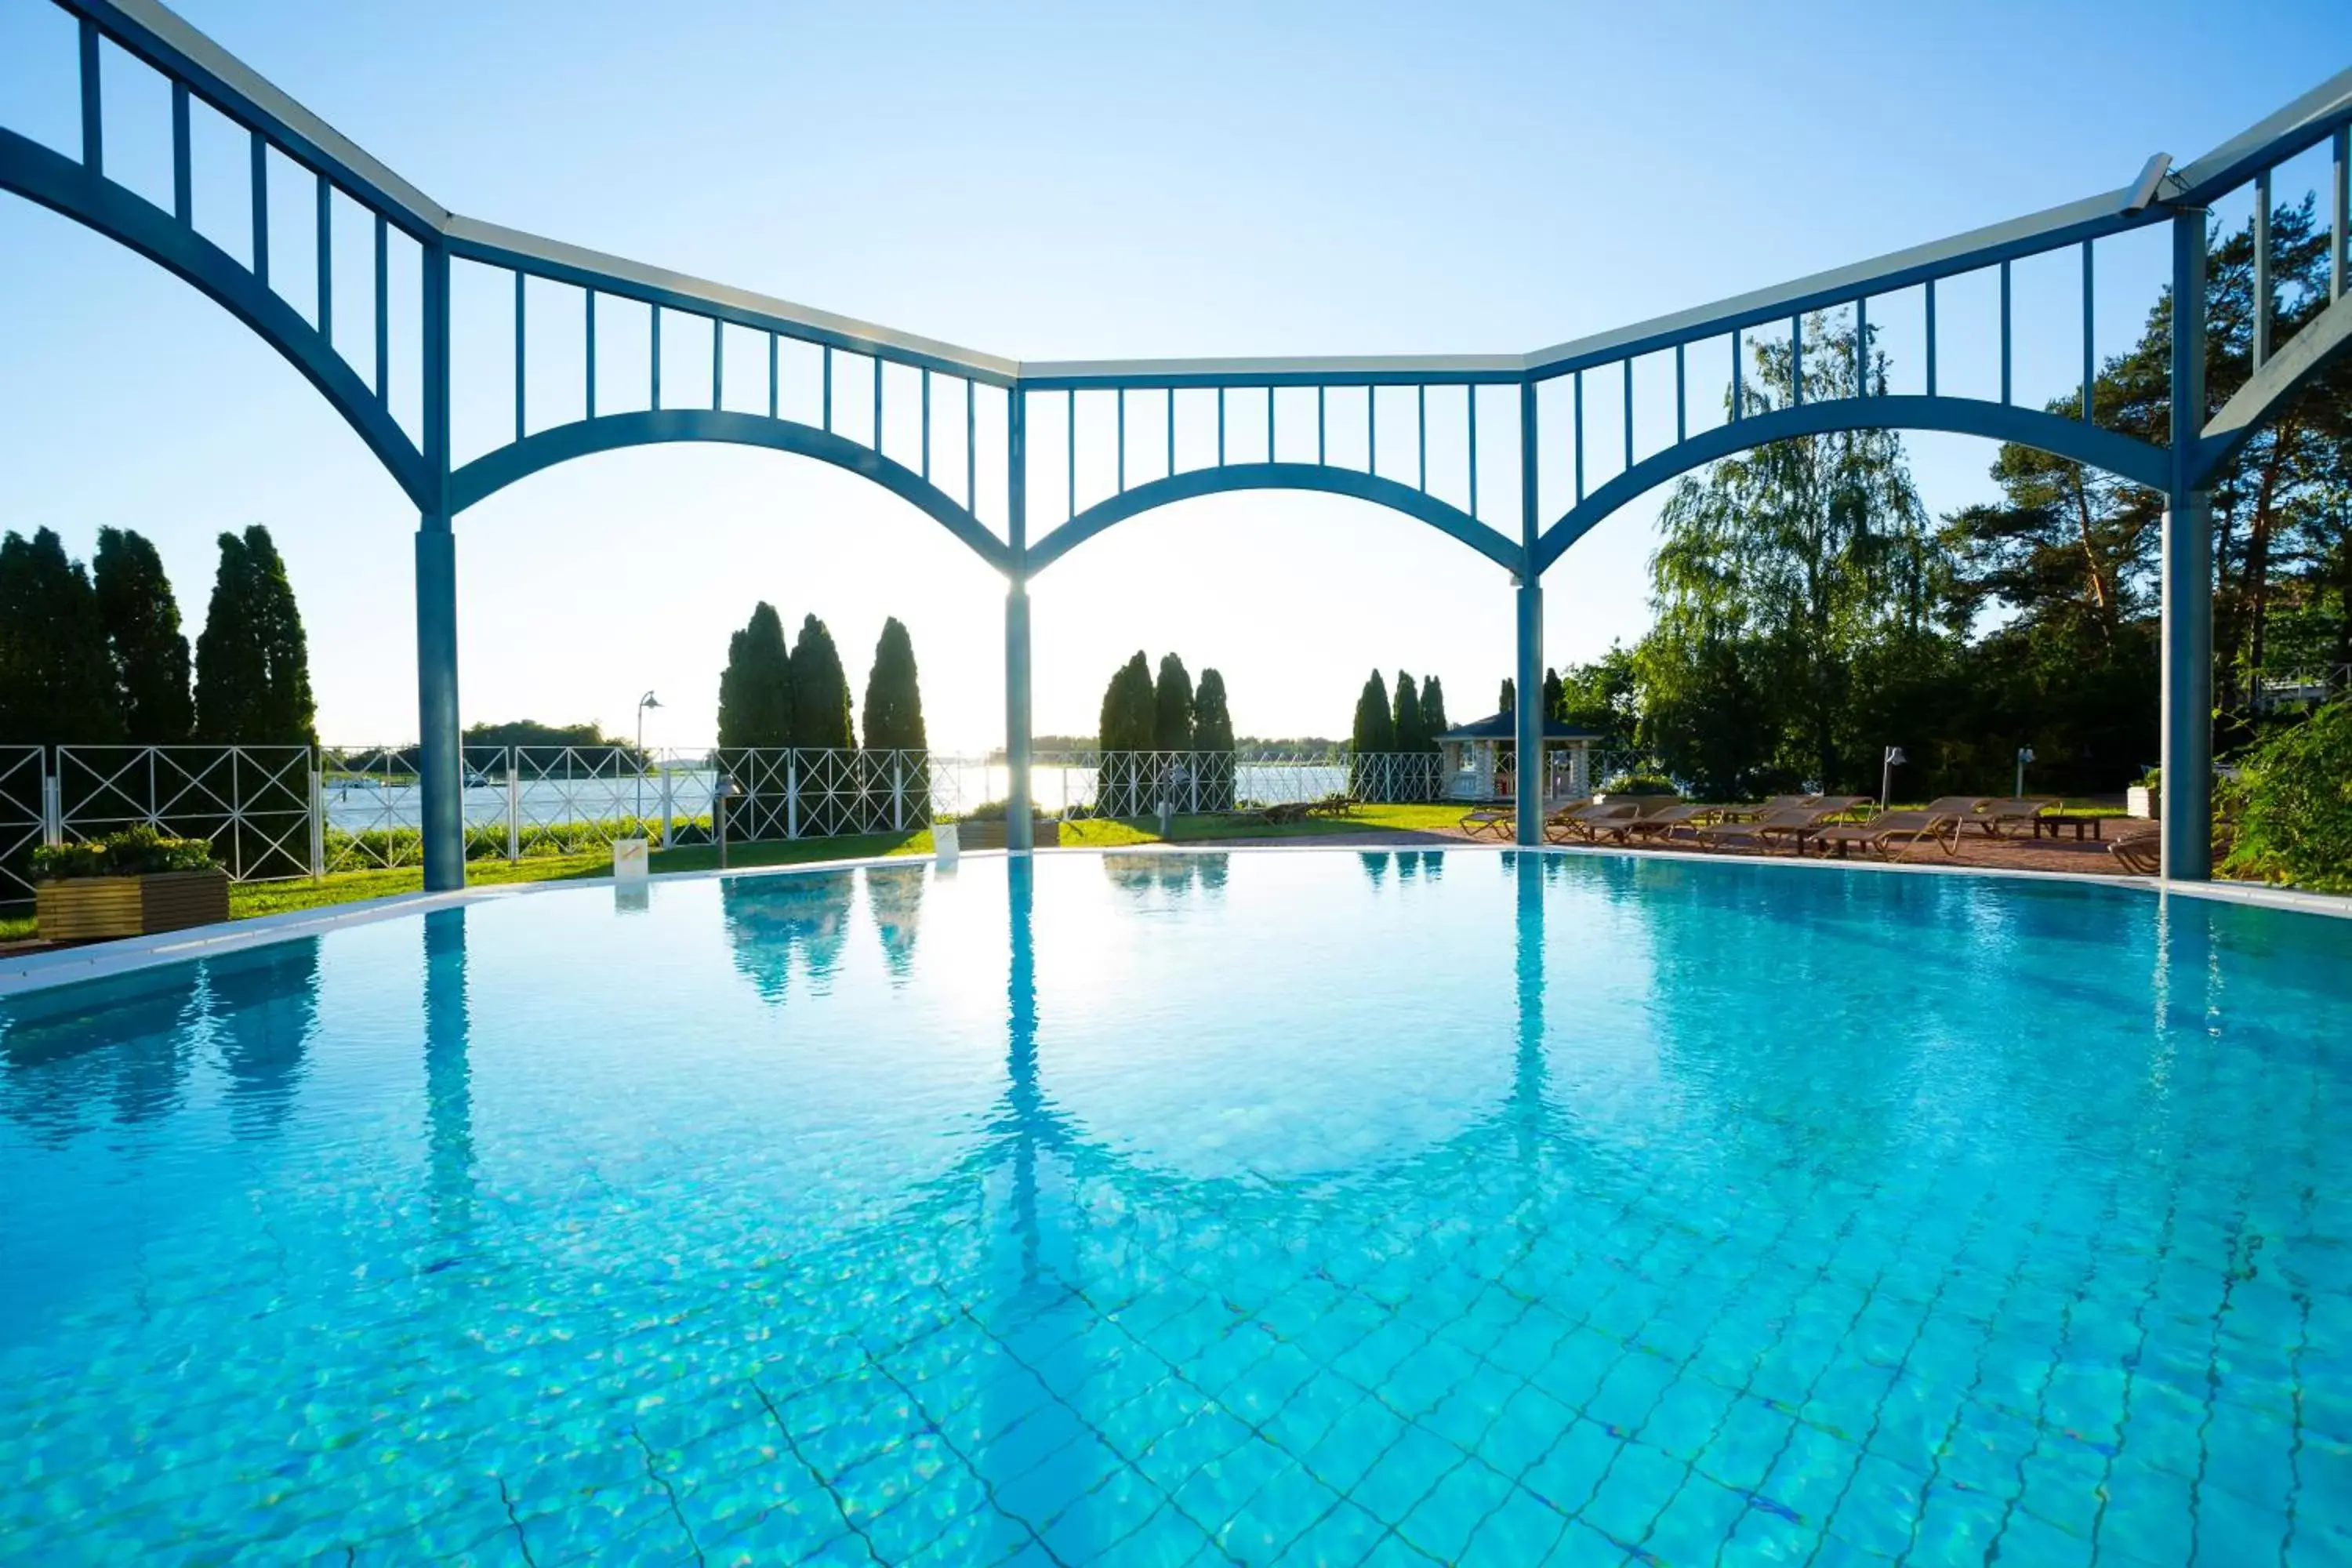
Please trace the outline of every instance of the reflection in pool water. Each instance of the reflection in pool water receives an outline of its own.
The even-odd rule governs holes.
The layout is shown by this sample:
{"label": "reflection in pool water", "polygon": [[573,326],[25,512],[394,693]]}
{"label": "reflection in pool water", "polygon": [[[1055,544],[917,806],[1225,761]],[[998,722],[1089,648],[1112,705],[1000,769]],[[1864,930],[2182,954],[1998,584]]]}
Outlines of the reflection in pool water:
{"label": "reflection in pool water", "polygon": [[1036,1561],[1981,1562],[2336,1561],[2352,1548],[2352,1306],[2347,923],[2092,889],[1746,866],[1406,851],[985,860],[658,885],[635,911],[587,889],[478,903],[0,1005],[0,1459],[19,1480],[0,1503],[0,1558],[47,1563],[202,1560],[241,1542],[268,1561]]}

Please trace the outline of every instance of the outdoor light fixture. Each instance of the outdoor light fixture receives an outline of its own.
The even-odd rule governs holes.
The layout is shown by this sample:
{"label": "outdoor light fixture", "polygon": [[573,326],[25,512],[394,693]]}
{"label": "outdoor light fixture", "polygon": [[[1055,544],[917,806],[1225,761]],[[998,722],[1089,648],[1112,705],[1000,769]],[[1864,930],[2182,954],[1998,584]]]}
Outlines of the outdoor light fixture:
{"label": "outdoor light fixture", "polygon": [[647,709],[659,709],[662,705],[654,692],[648,689],[636,704],[636,731],[637,776],[635,815],[641,826],[644,815],[642,796],[642,790],[646,763],[643,735],[644,714]]}
{"label": "outdoor light fixture", "polygon": [[727,804],[742,794],[740,787],[730,776],[721,776],[714,785],[712,798],[714,835],[717,847],[719,869],[727,869],[727,835],[726,831]]}
{"label": "outdoor light fixture", "polygon": [[1891,776],[1893,769],[1906,763],[1907,759],[1902,748],[1898,746],[1889,746],[1885,749],[1882,779],[1882,790],[1879,803],[1882,809],[1887,808],[1891,795]]}
{"label": "outdoor light fixture", "polygon": [[2036,760],[2034,751],[2030,747],[2020,747],[2016,753],[2016,769],[2014,795],[2021,797],[2024,790],[2025,772],[2027,764]]}

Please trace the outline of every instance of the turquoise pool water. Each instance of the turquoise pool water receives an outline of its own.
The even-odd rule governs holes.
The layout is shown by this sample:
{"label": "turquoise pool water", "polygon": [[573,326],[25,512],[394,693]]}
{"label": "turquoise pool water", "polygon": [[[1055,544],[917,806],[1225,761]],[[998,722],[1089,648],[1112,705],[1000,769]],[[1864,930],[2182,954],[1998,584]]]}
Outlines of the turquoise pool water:
{"label": "turquoise pool water", "polygon": [[1649,860],[1324,852],[1063,858],[665,884],[635,909],[604,887],[509,897],[0,1005],[0,1561],[416,1563],[2325,1563],[2352,1560],[2352,922],[2076,886]]}

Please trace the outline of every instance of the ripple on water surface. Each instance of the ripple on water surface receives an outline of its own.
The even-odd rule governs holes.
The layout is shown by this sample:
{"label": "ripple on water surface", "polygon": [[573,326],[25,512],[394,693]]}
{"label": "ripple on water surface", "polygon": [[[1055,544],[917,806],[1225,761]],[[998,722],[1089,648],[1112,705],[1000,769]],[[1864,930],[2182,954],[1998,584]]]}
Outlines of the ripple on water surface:
{"label": "ripple on water surface", "polygon": [[1651,1563],[2341,1563],[2352,1547],[2352,922],[2080,886],[1738,865],[1388,851],[1041,858],[663,884],[635,899],[592,888],[478,903],[0,1004],[0,1560],[472,1562]]}

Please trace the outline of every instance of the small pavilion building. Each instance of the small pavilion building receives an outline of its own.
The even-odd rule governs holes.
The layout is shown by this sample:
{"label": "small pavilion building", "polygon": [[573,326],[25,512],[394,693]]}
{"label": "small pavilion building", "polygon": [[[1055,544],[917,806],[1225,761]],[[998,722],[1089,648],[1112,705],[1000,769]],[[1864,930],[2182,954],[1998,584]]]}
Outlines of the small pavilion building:
{"label": "small pavilion building", "polygon": [[[1505,799],[1512,794],[1516,748],[1516,716],[1507,710],[1450,730],[1437,736],[1444,772],[1443,787],[1447,799],[1466,801]],[[1592,792],[1591,748],[1599,735],[1548,718],[1544,725],[1544,750],[1547,770],[1543,798],[1550,800],[1583,797]]]}

